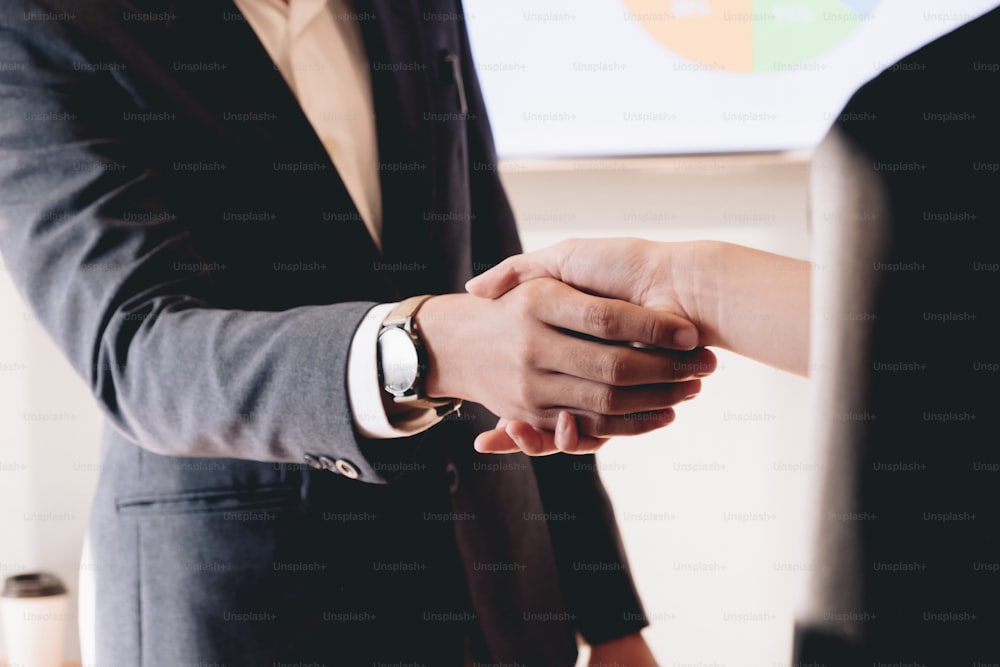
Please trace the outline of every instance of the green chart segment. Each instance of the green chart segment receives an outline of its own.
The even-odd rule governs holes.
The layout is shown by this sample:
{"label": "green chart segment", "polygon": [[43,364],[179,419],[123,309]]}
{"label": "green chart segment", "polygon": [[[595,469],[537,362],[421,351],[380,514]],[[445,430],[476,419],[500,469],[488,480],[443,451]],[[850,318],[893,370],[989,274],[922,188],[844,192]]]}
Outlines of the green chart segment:
{"label": "green chart segment", "polygon": [[773,15],[775,19],[754,21],[753,58],[754,70],[767,72],[793,69],[811,61],[838,44],[861,24],[865,16],[856,12],[839,0],[814,0],[791,3],[781,0],[757,0],[753,3],[755,13],[759,12],[765,17]]}
{"label": "green chart segment", "polygon": [[739,72],[771,72],[796,70],[834,47],[870,17],[879,0],[623,0],[628,10],[650,35],[668,49],[685,59],[711,69]]}

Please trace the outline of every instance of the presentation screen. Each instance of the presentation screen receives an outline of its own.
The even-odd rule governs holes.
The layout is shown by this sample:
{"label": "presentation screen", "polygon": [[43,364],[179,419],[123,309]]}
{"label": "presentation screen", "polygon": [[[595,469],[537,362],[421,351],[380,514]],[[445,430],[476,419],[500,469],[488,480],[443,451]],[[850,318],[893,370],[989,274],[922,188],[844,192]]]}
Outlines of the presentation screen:
{"label": "presentation screen", "polygon": [[[853,92],[901,57],[998,5],[996,1],[970,0],[465,0],[465,12],[478,69],[500,154],[506,157],[641,155],[789,150],[809,148],[818,143]],[[996,85],[998,63],[981,63],[984,85]],[[928,113],[961,113],[944,99]]]}

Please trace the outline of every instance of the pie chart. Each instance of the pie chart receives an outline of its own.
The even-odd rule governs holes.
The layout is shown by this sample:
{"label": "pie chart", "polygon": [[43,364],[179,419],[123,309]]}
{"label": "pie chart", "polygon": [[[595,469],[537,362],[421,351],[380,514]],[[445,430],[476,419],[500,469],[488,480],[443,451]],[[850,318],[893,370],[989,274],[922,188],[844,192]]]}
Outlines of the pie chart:
{"label": "pie chart", "polygon": [[627,19],[636,21],[660,44],[691,63],[692,69],[738,72],[769,72],[798,71],[808,68],[810,62],[836,45],[870,17],[879,0],[623,0],[628,10]]}

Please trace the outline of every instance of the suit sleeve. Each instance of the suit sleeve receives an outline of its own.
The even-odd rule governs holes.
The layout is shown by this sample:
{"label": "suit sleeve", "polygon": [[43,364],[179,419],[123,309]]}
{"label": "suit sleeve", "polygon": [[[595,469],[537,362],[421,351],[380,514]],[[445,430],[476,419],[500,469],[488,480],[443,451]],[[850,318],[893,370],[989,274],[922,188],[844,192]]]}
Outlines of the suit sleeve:
{"label": "suit sleeve", "polygon": [[[548,521],[560,583],[569,612],[573,616],[576,629],[588,643],[595,644],[632,634],[648,625],[643,607],[632,579],[611,504],[598,474],[595,457],[556,455],[532,460],[545,512],[561,519]],[[467,36],[463,30],[463,71],[470,107],[477,115],[469,142],[471,159],[493,167],[472,172],[473,202],[478,221],[489,220],[492,224],[488,226],[477,224],[473,234],[474,272],[479,274],[504,257],[521,252],[513,215],[496,170],[497,157]],[[486,201],[492,204],[486,211],[475,204]]]}
{"label": "suit sleeve", "polygon": [[559,576],[568,611],[573,615],[576,630],[592,645],[616,639],[639,631],[649,624],[633,580],[612,507],[598,473],[598,466],[594,456],[556,455],[532,459],[545,512],[556,519],[548,522]]}
{"label": "suit sleeve", "polygon": [[361,481],[388,482],[369,458],[369,443],[355,435],[345,383],[347,358],[352,335],[373,302],[351,302],[270,312],[224,308],[211,274],[218,257],[204,256],[195,238],[199,219],[170,200],[162,167],[128,137],[121,114],[141,110],[114,76],[96,75],[66,26],[56,23],[27,26],[9,10],[0,21],[0,230],[0,250],[18,288],[116,428],[147,450],[169,456],[226,457],[272,462],[302,463],[305,453],[347,459],[359,470]]}

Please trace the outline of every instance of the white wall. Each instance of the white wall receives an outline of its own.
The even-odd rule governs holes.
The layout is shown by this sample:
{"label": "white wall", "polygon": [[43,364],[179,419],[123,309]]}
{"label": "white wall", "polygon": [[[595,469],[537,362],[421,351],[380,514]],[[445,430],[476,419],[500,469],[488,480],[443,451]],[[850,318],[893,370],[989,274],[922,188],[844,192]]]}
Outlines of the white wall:
{"label": "white wall", "polygon": [[72,595],[65,652],[68,659],[77,659],[79,654],[76,624],[76,585],[81,548],[91,497],[96,483],[100,417],[83,382],[76,376],[15,291],[5,265],[0,271],[0,577],[41,569],[56,573],[67,585]]}
{"label": "white wall", "polygon": [[[678,408],[678,421],[658,434],[614,442],[600,455],[601,471],[614,501],[635,574],[654,625],[646,634],[664,667],[701,666],[776,667],[789,664],[792,608],[808,567],[805,522],[815,471],[815,455],[807,445],[807,382],[720,352],[720,369],[697,400]],[[504,176],[518,216],[527,250],[571,236],[638,236],[662,240],[717,238],[804,257],[808,251],[806,228],[806,162],[792,157],[745,157],[505,163]],[[73,590],[89,500],[96,480],[99,417],[82,382],[74,376],[14,292],[5,269],[0,272],[0,575],[43,567],[62,576]],[[66,657],[79,656],[73,611]],[[733,519],[740,513],[755,513],[755,520]]]}

